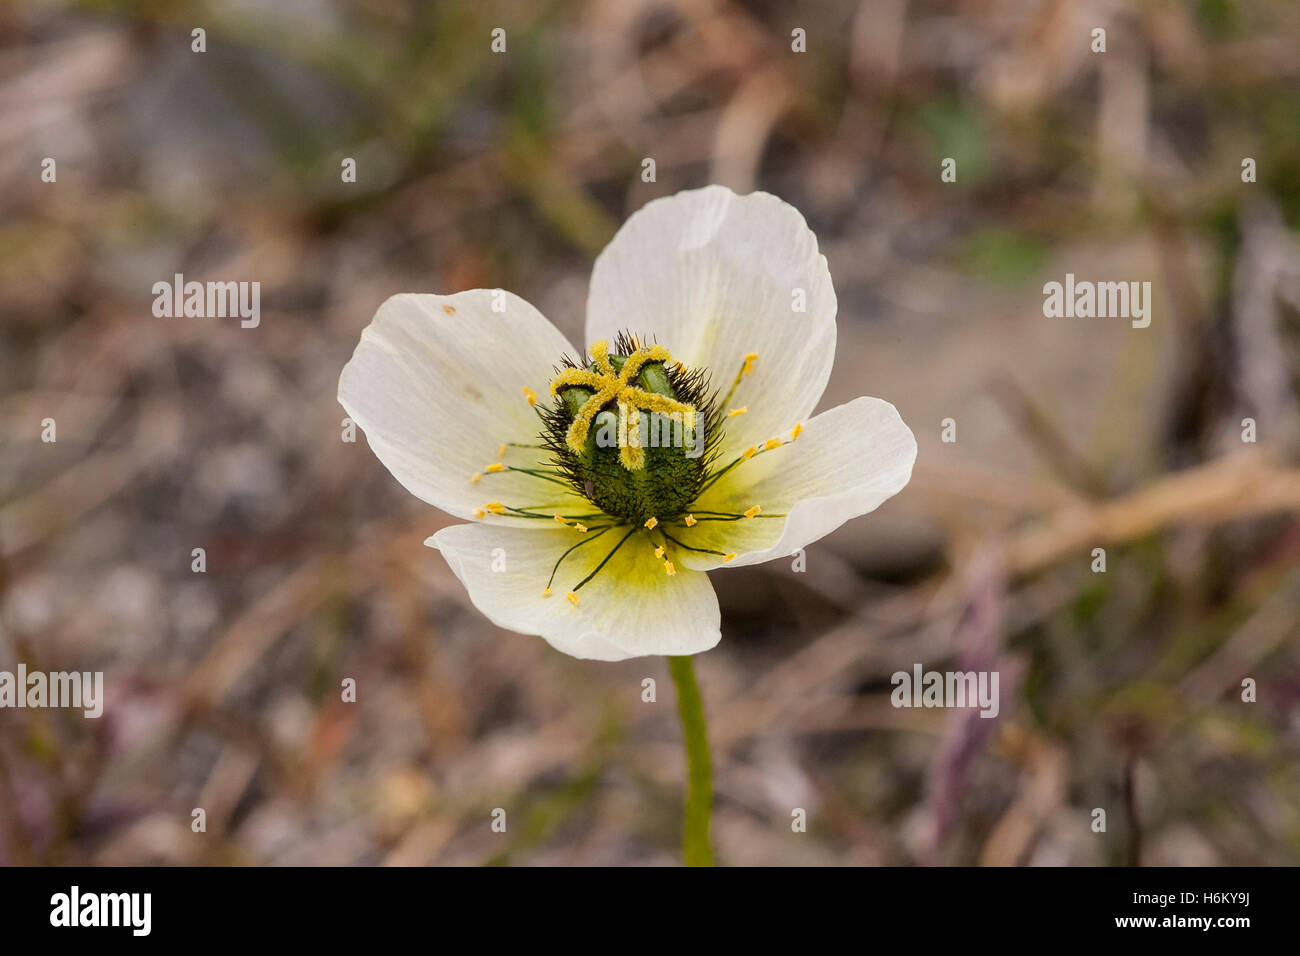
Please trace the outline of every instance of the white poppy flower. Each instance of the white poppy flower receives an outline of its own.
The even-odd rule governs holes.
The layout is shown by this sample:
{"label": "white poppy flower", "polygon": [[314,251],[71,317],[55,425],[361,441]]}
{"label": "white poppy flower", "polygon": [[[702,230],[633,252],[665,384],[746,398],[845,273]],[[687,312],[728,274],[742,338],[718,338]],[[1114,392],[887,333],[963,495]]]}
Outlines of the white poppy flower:
{"label": "white poppy flower", "polygon": [[595,263],[587,309],[585,356],[527,301],[500,291],[396,295],[382,304],[340,377],[339,400],[397,481],[422,500],[473,523],[444,528],[425,542],[440,550],[480,611],[502,628],[541,636],[558,649],[579,658],[617,660],[650,655],[692,655],[713,647],[720,638],[718,603],[706,571],[785,557],[878,505],[907,485],[916,455],[915,438],[890,403],[864,396],[810,418],[831,372],[836,336],[836,299],[825,259],[799,211],[774,196],[709,187],[650,202],[627,221]]}

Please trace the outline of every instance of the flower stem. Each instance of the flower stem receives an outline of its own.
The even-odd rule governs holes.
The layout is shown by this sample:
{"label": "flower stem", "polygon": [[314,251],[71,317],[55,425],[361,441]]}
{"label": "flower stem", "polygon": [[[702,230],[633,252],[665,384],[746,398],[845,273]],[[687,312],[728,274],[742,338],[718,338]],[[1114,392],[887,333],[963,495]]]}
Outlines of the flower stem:
{"label": "flower stem", "polygon": [[712,801],[711,769],[705,716],[691,656],[668,657],[669,669],[675,684],[687,758],[688,784],[683,823],[683,845],[685,864],[689,866],[713,866],[709,836]]}

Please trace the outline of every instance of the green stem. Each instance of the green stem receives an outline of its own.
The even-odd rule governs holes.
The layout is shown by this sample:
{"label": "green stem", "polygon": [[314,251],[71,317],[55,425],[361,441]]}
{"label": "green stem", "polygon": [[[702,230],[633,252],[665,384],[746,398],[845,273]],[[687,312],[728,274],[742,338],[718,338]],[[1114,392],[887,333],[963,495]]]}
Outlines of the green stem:
{"label": "green stem", "polygon": [[686,751],[688,772],[688,784],[683,823],[683,846],[686,866],[713,866],[709,835],[712,801],[711,770],[705,716],[691,656],[668,657],[669,667],[676,689]]}

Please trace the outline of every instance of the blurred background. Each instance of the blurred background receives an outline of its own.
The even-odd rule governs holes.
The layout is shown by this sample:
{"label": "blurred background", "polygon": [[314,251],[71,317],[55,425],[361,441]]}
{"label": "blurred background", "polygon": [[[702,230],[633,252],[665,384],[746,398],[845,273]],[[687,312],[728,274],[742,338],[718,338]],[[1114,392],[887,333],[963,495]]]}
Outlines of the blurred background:
{"label": "blurred background", "polygon": [[[0,710],[0,862],[11,864],[676,864],[684,768],[673,693],[662,658],[605,664],[574,660],[484,620],[425,537],[452,520],[404,492],[364,444],[343,442],[336,378],[378,305],[391,293],[504,286],[529,300],[579,343],[591,262],[625,217],[652,198],[709,183],[770,191],[798,206],[820,238],[839,297],[839,351],[822,409],[865,393],[895,402],[921,445],[914,480],[900,496],[809,548],[803,574],[786,560],[713,574],[723,608],[723,643],[697,660],[715,750],[715,849],[720,864],[1300,864],[1300,5],[1236,0],[872,2],[241,0],[206,3],[101,1],[0,6],[0,670],[104,670],[107,704],[99,721],[63,710]],[[1002,714],[891,708],[889,674],[914,666],[999,671]],[[1083,279],[1152,281],[1153,322],[1044,318],[1042,285],[1069,272]],[[260,280],[262,323],[154,317],[151,286],[180,271],[187,279]],[[658,681],[658,702],[641,701],[643,677]],[[192,808],[206,809],[207,833],[191,832]],[[489,828],[496,807],[508,810],[507,834]],[[43,158],[57,159],[57,182],[41,182]],[[791,832],[792,809],[807,811],[808,832]],[[942,159],[956,159],[957,182],[940,181]],[[346,677],[357,680],[356,704],[339,700]],[[356,159],[356,183],[341,182],[343,159]]]}

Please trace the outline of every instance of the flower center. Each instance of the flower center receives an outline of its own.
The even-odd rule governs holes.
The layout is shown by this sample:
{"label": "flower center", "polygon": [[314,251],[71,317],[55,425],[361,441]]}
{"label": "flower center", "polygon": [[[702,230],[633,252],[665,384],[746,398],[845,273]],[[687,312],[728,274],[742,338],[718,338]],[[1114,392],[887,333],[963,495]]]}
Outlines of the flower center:
{"label": "flower center", "polygon": [[[682,551],[714,555],[724,564],[736,559],[738,553],[706,547],[695,529],[699,524],[785,517],[782,513],[765,513],[757,502],[741,512],[699,510],[700,497],[719,480],[758,455],[768,454],[799,438],[804,426],[796,422],[788,439],[776,436],[742,451],[725,464],[718,461],[723,421],[748,413],[748,405],[731,406],[743,381],[753,374],[757,353],[747,353],[724,398],[711,391],[707,370],[690,370],[660,345],[642,346],[635,336],[623,333],[614,342],[596,341],[588,348],[592,360],[584,367],[566,358],[550,385],[551,404],[540,403],[537,394],[525,384],[520,392],[542,421],[540,444],[500,443],[496,459],[468,478],[473,485],[499,474],[528,475],[547,496],[540,502],[487,502],[473,512],[482,521],[490,514],[542,522],[553,520],[574,531],[576,540],[559,555],[541,592],[547,598],[566,560],[591,569],[567,591],[567,599],[577,608],[581,590],[600,573],[623,546],[650,548],[669,578],[678,574],[672,555]],[[555,485],[573,488],[594,510],[553,503]],[[531,453],[532,463],[508,463],[506,455]],[[551,453],[550,461],[535,461],[537,451]],[[605,546],[589,547],[605,537]],[[594,552],[609,548],[598,560]]]}
{"label": "flower center", "polygon": [[587,499],[609,517],[640,524],[650,518],[671,519],[685,513],[706,480],[711,453],[722,430],[705,372],[693,372],[674,360],[663,345],[642,346],[633,336],[621,335],[612,349],[604,340],[590,346],[591,363],[584,367],[571,363],[560,369],[549,387],[555,403],[543,413],[545,446],[554,453],[556,466]]}

